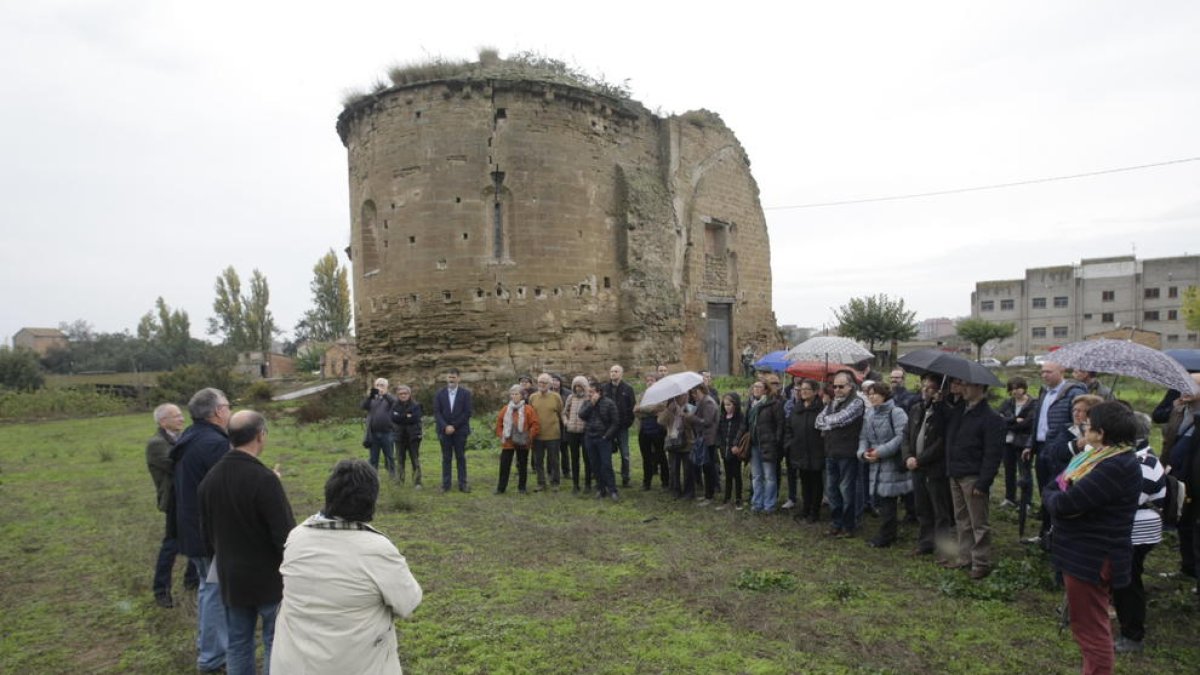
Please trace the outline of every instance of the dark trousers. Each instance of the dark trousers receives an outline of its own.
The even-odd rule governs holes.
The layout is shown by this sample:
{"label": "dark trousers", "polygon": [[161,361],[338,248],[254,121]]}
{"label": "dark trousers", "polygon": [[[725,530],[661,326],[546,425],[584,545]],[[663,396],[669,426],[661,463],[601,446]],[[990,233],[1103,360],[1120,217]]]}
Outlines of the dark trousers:
{"label": "dark trousers", "polygon": [[516,456],[518,473],[518,490],[523,493],[526,491],[528,470],[529,450],[526,446],[509,449],[502,449],[500,461],[499,478],[496,490],[499,493],[504,493],[508,486],[514,455]]}
{"label": "dark trousers", "polygon": [[722,453],[725,477],[724,482],[724,501],[728,502],[731,498],[735,499],[736,504],[740,505],[742,501],[742,461],[726,448]]}
{"label": "dark trousers", "polygon": [[1014,445],[1006,443],[1004,447],[1003,462],[1005,477],[1005,499],[1013,503],[1017,503],[1018,471],[1018,467],[1021,463],[1020,458],[1023,449]]}
{"label": "dark trousers", "polygon": [[797,470],[801,491],[802,505],[798,515],[813,522],[818,520],[823,499],[824,485],[824,472],[820,470]]}
{"label": "dark trousers", "polygon": [[720,473],[717,460],[717,448],[709,445],[706,449],[706,461],[699,468],[703,478],[704,486],[704,497],[709,500],[713,499],[717,492],[720,479]]}
{"label": "dark trousers", "polygon": [[935,551],[938,543],[951,541],[954,536],[953,527],[953,507],[948,480],[945,476],[928,475],[925,471],[918,469],[912,472],[916,510],[919,528],[916,548],[927,553]]}
{"label": "dark trousers", "polygon": [[[153,591],[156,596],[164,595],[169,596],[171,592],[173,570],[178,552],[178,545],[176,537],[175,514],[173,508],[166,513],[165,533],[161,543],[156,563],[152,586]],[[184,588],[196,588],[199,584],[197,573],[192,564],[187,564],[185,570]]]}
{"label": "dark trousers", "polygon": [[631,480],[630,467],[629,427],[625,427],[619,431],[611,442],[614,448],[614,452],[620,452],[621,461],[621,473],[623,486],[628,487]]}
{"label": "dark trousers", "polygon": [[590,464],[596,480],[596,489],[601,496],[617,493],[612,463],[613,442],[600,436],[585,436],[585,445],[589,458]]}
{"label": "dark trousers", "polygon": [[677,497],[684,496],[684,488],[688,471],[687,466],[691,463],[687,451],[670,451],[666,454],[669,454],[670,488]]}
{"label": "dark trousers", "polygon": [[638,439],[643,466],[643,487],[647,489],[651,488],[655,475],[660,476],[662,486],[666,487],[669,483],[669,467],[664,448],[665,444],[665,432],[648,434],[644,432],[639,432]]}
{"label": "dark trousers", "polygon": [[[584,434],[567,431],[564,434],[564,446],[570,456],[570,472],[575,489],[580,487],[580,459],[584,444]],[[586,485],[590,489],[592,478],[589,458],[586,452],[582,452],[586,476]]]}
{"label": "dark trousers", "polygon": [[880,545],[890,545],[897,539],[899,496],[887,497],[876,495],[874,499],[876,506],[879,511],[880,520],[879,529],[874,538],[875,542]]}
{"label": "dark trousers", "polygon": [[[1034,449],[1036,456],[1035,464],[1036,468],[1037,494],[1041,495],[1045,488],[1054,477],[1052,469],[1043,444],[1035,442]],[[1043,504],[1039,510],[1041,521],[1041,525],[1039,533],[1044,543],[1051,524],[1051,519]]]}
{"label": "dark trousers", "polygon": [[411,437],[403,432],[396,435],[397,471],[399,480],[402,484],[405,480],[406,463],[411,462],[413,481],[414,486],[420,486],[422,477],[420,461],[420,450],[421,436]]}
{"label": "dark trousers", "polygon": [[560,480],[560,475],[558,463],[559,447],[560,439],[546,440],[535,440],[533,442],[533,466],[537,479],[538,486],[544,488],[547,482],[547,473],[549,473],[549,481],[551,486],[558,487]]}
{"label": "dark trousers", "polygon": [[439,434],[442,452],[442,490],[449,490],[451,486],[451,463],[453,459],[457,469],[458,487],[464,490],[467,486],[467,469],[465,453],[466,434],[456,429],[456,433],[450,436]]}
{"label": "dark trousers", "polygon": [[371,432],[369,435],[370,446],[369,451],[369,464],[378,471],[380,454],[383,454],[386,468],[389,474],[395,476],[395,463],[393,454],[394,438],[394,433],[390,431],[386,432]]}
{"label": "dark trousers", "polygon": [[786,475],[787,479],[788,499],[794,503],[798,502],[798,491],[797,493],[799,473],[798,475],[798,469],[790,458],[786,460],[787,466]]}
{"label": "dark trousers", "polygon": [[1155,544],[1141,544],[1133,547],[1133,554],[1131,570],[1131,583],[1125,587],[1112,589],[1113,604],[1117,612],[1121,635],[1128,639],[1141,642],[1145,637],[1146,595],[1142,579],[1144,570],[1144,561],[1149,552],[1154,548]]}
{"label": "dark trousers", "polygon": [[[565,438],[566,432],[564,432],[564,436],[559,443],[559,465],[561,472],[562,478],[572,478],[576,472],[572,470],[568,446]],[[577,486],[578,481],[574,482]]]}

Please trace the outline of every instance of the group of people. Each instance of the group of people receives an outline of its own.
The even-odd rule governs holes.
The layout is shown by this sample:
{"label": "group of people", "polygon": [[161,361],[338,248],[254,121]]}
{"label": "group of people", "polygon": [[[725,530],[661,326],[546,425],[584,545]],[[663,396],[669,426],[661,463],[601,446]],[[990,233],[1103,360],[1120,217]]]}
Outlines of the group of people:
{"label": "group of people", "polygon": [[195,394],[187,405],[193,423],[185,429],[183,412],[174,404],[162,404],[153,413],[158,430],[146,446],[146,459],[167,522],[152,583],[157,603],[164,608],[174,607],[171,578],[176,554],[189,559],[184,588],[197,590],[197,668],[202,672],[226,672],[232,675],[256,673],[256,633],[260,631],[263,645],[262,673],[400,673],[393,617],[408,617],[421,601],[423,592],[394,544],[371,526],[379,489],[377,472],[365,460],[338,461],[325,485],[325,505],[321,511],[297,525],[277,467],[270,469],[260,460],[269,440],[267,418],[252,409],[233,412],[223,391],[206,387]]}

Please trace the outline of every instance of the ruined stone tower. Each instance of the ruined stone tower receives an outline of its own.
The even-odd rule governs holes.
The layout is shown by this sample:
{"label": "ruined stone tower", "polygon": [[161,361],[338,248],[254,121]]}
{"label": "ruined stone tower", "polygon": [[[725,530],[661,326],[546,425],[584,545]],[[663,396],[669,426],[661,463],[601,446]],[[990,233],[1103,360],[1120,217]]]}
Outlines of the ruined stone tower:
{"label": "ruined stone tower", "polygon": [[337,130],[348,151],[354,303],[360,372],[426,382],[446,367],[457,366],[470,379],[511,382],[518,374],[541,371],[600,374],[613,362],[635,372],[660,362],[721,373],[736,369],[741,348],[748,342],[760,347],[776,343],[767,229],[746,153],[718,116],[705,110],[661,119],[632,100],[552,77],[474,66],[461,74],[395,86],[349,103],[338,118]]}

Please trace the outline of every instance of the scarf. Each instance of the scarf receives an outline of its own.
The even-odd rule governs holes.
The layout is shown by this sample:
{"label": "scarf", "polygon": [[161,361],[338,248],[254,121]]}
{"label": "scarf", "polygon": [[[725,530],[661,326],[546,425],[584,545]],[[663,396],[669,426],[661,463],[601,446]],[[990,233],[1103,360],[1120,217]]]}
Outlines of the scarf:
{"label": "scarf", "polygon": [[517,417],[515,429],[520,430],[525,429],[525,404],[523,400],[517,402],[510,402],[506,408],[503,423],[503,439],[511,440],[514,428],[514,412]]}
{"label": "scarf", "polygon": [[317,529],[336,530],[360,530],[373,532],[382,536],[386,535],[364,522],[346,520],[339,518],[326,516],[323,512],[318,512],[304,521],[301,526]]}
{"label": "scarf", "polygon": [[1057,479],[1060,489],[1064,490],[1071,484],[1077,482],[1103,461],[1123,453],[1133,451],[1132,447],[1127,445],[1116,445],[1097,448],[1088,448],[1074,456],[1066,469]]}

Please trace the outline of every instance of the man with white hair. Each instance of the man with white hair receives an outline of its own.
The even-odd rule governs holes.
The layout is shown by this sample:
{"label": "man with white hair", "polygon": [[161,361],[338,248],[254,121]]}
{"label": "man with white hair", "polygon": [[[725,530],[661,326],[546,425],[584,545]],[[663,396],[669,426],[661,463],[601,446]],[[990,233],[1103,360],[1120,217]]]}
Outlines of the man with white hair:
{"label": "man with white hair", "polygon": [[[172,585],[172,573],[178,551],[176,536],[177,530],[173,486],[174,465],[170,458],[170,452],[184,427],[184,417],[179,407],[170,403],[163,403],[154,410],[153,416],[158,429],[146,445],[146,460],[148,469],[156,488],[158,509],[166,515],[164,534],[156,564],[152,587],[158,607],[173,608]],[[186,567],[184,583],[185,590],[195,590],[200,585],[195,570],[189,563]]]}
{"label": "man with white hair", "polygon": [[388,393],[389,381],[379,376],[360,406],[367,412],[366,431],[364,442],[369,451],[369,461],[372,467],[378,470],[380,453],[382,452],[389,475],[394,479],[396,474],[393,452],[395,438],[394,427],[391,412],[396,403],[395,397]]}

